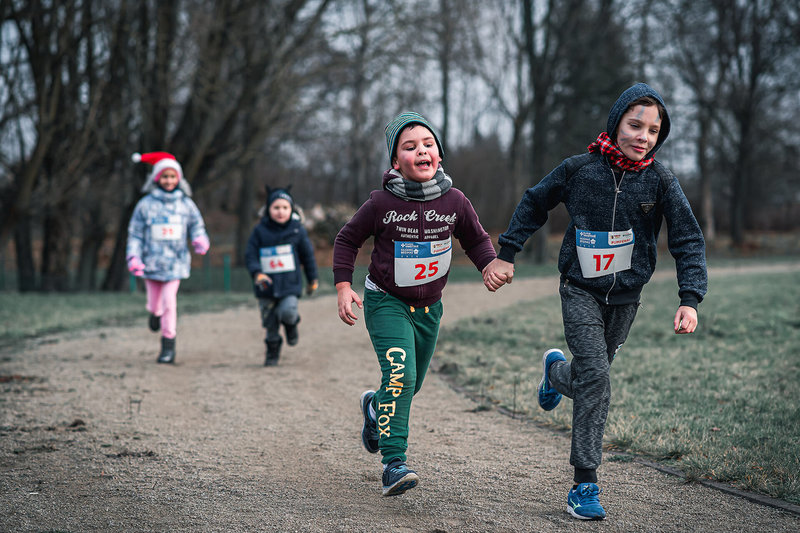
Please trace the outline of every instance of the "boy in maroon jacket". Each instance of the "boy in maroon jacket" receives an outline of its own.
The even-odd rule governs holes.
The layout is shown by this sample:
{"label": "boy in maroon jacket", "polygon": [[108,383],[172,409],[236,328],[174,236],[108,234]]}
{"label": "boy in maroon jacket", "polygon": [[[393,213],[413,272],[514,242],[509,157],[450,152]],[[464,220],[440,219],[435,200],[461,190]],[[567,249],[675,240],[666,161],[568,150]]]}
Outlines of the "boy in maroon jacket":
{"label": "boy in maroon jacket", "polygon": [[[488,234],[484,231],[470,202],[460,190],[452,187],[452,180],[441,167],[443,149],[435,131],[420,114],[405,111],[393,119],[385,129],[391,168],[383,174],[382,190],[371,192],[370,197],[340,231],[334,243],[333,270],[338,296],[338,315],[346,324],[354,325],[357,317],[352,304],[364,309],[366,325],[383,374],[378,391],[367,390],[360,396],[363,416],[362,442],[369,453],[381,451],[384,468],[382,480],[384,496],[399,495],[418,484],[418,475],[405,465],[411,397],[420,390],[436,344],[442,311],[441,295],[447,280],[452,254],[452,237],[456,238],[477,268],[482,271],[496,256]],[[351,287],[355,260],[359,249],[370,236],[374,236],[374,246],[365,283],[364,302]]]}

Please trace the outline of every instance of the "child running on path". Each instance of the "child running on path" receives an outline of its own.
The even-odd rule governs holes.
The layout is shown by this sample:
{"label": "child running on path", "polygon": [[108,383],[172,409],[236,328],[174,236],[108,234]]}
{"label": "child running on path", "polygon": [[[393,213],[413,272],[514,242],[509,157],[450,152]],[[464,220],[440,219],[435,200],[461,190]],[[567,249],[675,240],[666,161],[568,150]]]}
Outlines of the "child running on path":
{"label": "child running on path", "polygon": [[277,366],[283,340],[280,334],[280,324],[284,325],[287,344],[294,346],[299,340],[298,325],[300,318],[298,311],[298,299],[302,294],[303,284],[299,266],[303,267],[307,282],[306,292],[310,296],[318,287],[317,267],[311,242],[307,233],[294,209],[294,201],[289,192],[290,187],[271,190],[267,186],[267,199],[263,216],[252,232],[247,243],[245,254],[246,265],[254,282],[254,292],[258,301],[263,326],[266,330],[266,349],[265,366]]}
{"label": "child running on path", "polygon": [[177,294],[181,279],[186,279],[190,276],[191,258],[187,245],[187,237],[191,242],[196,254],[206,255],[210,245],[203,219],[198,208],[191,198],[191,189],[183,177],[182,168],[173,155],[165,152],[152,152],[144,154],[133,154],[132,161],[149,163],[154,166],[142,190],[147,193],[136,205],[128,227],[126,257],[129,271],[136,276],[144,278],[147,296],[146,308],[150,312],[149,327],[153,332],[162,331],[161,351],[157,359],[157,363],[174,363],[176,354]]}
{"label": "child running on path", "polygon": [[[442,290],[447,281],[452,254],[452,238],[456,237],[474,265],[481,271],[495,256],[495,251],[471,204],[462,192],[452,186],[452,181],[441,166],[443,151],[438,135],[424,117],[414,112],[403,112],[393,119],[385,130],[391,168],[383,173],[382,190],[375,190],[335,238],[333,257],[333,269],[338,298],[338,315],[346,324],[353,325],[358,318],[352,304],[364,309],[365,322],[383,375],[377,391],[365,390],[360,399],[363,417],[362,442],[368,453],[381,452],[383,465],[382,490],[384,496],[398,495],[417,485],[419,477],[406,464],[409,413],[413,396],[420,390],[435,348],[442,311]],[[373,249],[366,279],[363,303],[351,286],[355,260],[359,249],[370,236],[374,236]]]}
{"label": "child running on path", "polygon": [[560,349],[549,349],[543,355],[543,375],[538,391],[539,405],[545,410],[555,409],[563,395],[573,399],[572,436],[570,463],[574,468],[574,486],[569,490],[567,512],[579,519],[603,519],[607,514],[598,499],[597,470],[601,462],[603,437],[611,393],[609,372],[611,363],[627,337],[639,305],[641,290],[651,277],[656,264],[657,240],[663,218],[667,220],[669,252],[675,258],[680,301],[673,323],[675,334],[693,333],[697,326],[697,307],[708,289],[703,235],[676,177],[653,156],[669,135],[670,119],[661,96],[645,83],[639,83],[624,91],[611,109],[606,130],[588,148],[588,153],[568,158],[532,188],[528,189],[514,212],[507,231],[500,236],[498,258],[484,270],[484,281],[490,292],[513,280],[513,259],[530,236],[545,224],[550,210],[563,202],[571,218],[562,243],[558,264],[561,275],[560,291],[565,338],[573,359],[569,363]]}

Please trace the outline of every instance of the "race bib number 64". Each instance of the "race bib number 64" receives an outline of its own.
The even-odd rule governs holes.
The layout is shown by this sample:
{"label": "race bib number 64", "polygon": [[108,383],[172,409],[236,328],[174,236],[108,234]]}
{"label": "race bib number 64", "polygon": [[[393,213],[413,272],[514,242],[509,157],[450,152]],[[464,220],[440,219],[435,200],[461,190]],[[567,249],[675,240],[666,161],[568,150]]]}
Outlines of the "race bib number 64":
{"label": "race bib number 64", "polygon": [[261,270],[267,274],[273,274],[289,272],[293,272],[296,268],[294,258],[293,246],[290,244],[262,248],[259,250]]}
{"label": "race bib number 64", "polygon": [[584,278],[593,278],[626,270],[631,268],[631,261],[634,243],[634,235],[632,229],[624,231],[606,232],[582,230],[576,228],[576,244],[579,261]]}
{"label": "race bib number 64", "polygon": [[416,286],[425,284],[440,278],[447,274],[450,267],[452,252],[451,238],[439,241],[420,242],[408,241],[395,241],[394,267],[396,285],[400,287]]}

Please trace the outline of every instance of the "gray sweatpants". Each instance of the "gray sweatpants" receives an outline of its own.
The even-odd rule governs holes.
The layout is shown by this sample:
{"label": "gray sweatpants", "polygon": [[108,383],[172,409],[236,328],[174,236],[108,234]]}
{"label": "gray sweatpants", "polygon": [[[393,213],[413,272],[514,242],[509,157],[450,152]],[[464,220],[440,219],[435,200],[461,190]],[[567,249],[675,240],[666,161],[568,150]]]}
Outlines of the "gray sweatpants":
{"label": "gray sweatpants", "polygon": [[273,342],[281,339],[279,329],[281,324],[295,325],[300,319],[298,312],[298,297],[294,295],[289,295],[279,299],[267,298],[258,298],[259,305],[263,326],[266,330],[265,342]]}
{"label": "gray sweatpants", "polygon": [[602,453],[602,442],[611,394],[609,370],[616,353],[626,340],[638,308],[638,303],[619,305],[603,305],[587,292],[563,280],[560,287],[564,328],[567,345],[573,357],[571,362],[556,362],[549,368],[550,383],[557,391],[573,400],[573,409],[570,463],[575,469],[576,482],[596,482],[596,470],[601,463]]}

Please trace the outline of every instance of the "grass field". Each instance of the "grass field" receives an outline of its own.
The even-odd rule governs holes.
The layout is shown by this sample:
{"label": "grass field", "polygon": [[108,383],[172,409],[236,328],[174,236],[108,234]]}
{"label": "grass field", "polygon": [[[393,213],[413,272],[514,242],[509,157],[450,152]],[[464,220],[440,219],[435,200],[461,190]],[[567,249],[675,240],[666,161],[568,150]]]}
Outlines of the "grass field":
{"label": "grass field", "polygon": [[[800,504],[800,331],[800,273],[712,276],[708,298],[700,306],[700,327],[694,335],[676,335],[670,330],[677,303],[675,280],[651,283],[645,289],[639,314],[627,342],[617,356],[611,370],[612,400],[606,431],[605,449],[645,456],[682,470],[689,479],[709,478]],[[440,366],[454,382],[490,404],[500,405],[520,415],[555,428],[568,429],[571,423],[571,400],[565,398],[557,409],[546,413],[537,406],[536,389],[541,378],[541,355],[549,347],[560,347],[570,359],[565,343],[558,296],[506,309],[500,315],[468,319],[442,333],[437,356]],[[624,455],[606,455],[606,460],[630,460]]]}

